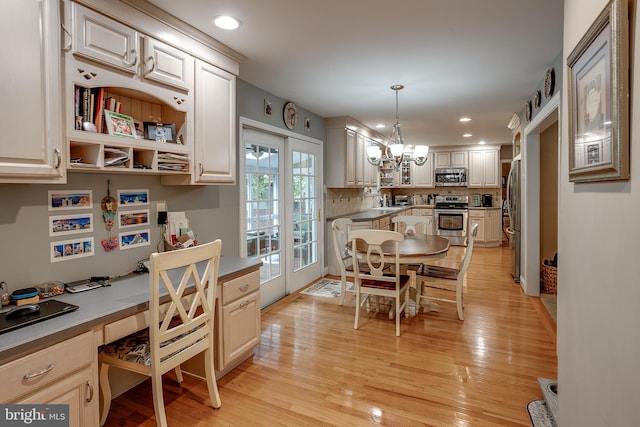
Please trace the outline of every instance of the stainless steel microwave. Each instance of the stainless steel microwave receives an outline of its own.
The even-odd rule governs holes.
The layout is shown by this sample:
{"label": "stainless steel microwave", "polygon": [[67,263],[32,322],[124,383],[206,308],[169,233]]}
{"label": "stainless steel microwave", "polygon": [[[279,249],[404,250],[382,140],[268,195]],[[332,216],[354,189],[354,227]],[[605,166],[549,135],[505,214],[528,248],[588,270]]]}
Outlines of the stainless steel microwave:
{"label": "stainless steel microwave", "polygon": [[439,168],[435,170],[435,186],[467,186],[467,168],[449,168],[443,169]]}

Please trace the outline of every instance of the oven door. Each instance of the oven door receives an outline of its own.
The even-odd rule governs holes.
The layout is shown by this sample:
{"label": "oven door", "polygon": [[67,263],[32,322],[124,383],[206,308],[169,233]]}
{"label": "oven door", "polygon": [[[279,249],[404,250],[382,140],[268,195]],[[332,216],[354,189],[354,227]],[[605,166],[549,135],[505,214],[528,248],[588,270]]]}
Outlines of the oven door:
{"label": "oven door", "polygon": [[465,241],[467,236],[468,213],[468,209],[434,209],[435,219],[435,229],[436,235],[448,238],[452,245],[465,245]]}

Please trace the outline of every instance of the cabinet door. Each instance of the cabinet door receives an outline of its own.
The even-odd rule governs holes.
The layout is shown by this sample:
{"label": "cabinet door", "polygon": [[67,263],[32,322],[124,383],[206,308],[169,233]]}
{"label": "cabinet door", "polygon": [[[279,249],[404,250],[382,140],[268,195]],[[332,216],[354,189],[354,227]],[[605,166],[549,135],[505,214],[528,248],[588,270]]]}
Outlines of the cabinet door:
{"label": "cabinet door", "polygon": [[484,243],[485,241],[485,221],[484,217],[472,217],[474,218],[469,218],[469,228],[470,230],[473,225],[473,224],[477,224],[478,226],[476,238],[476,242],[480,243]]}
{"label": "cabinet door", "polygon": [[436,152],[435,155],[435,168],[449,168],[451,164],[450,161],[450,153],[448,152]]}
{"label": "cabinet door", "polygon": [[77,372],[67,376],[29,396],[14,403],[25,404],[61,404],[68,405],[69,413],[68,426],[72,427],[95,426],[99,425],[98,412],[98,391],[97,370],[93,366],[89,366]]}
{"label": "cabinet door", "polygon": [[81,6],[76,3],[72,3],[73,24],[72,45],[72,54],[85,57],[132,74],[136,74],[139,54],[139,39],[137,31],[120,23]]}
{"label": "cabinet door", "polygon": [[413,164],[413,187],[425,187],[430,188],[434,187],[433,159],[433,156],[429,156],[426,161],[424,165],[420,166]]}
{"label": "cabinet door", "polygon": [[0,145],[0,182],[11,183],[65,183],[66,177],[63,144],[61,86],[60,33],[60,10],[58,1],[54,0],[16,2],[6,8],[0,19],[0,35],[4,41],[0,50],[3,60],[0,66],[0,88],[4,101],[0,107],[0,125],[3,130],[3,141]]}
{"label": "cabinet door", "polygon": [[197,60],[196,65],[195,96],[195,115],[194,162],[195,168],[194,175],[194,183],[210,183],[235,184],[236,151],[235,146],[235,76],[205,62]]}
{"label": "cabinet door", "polygon": [[189,55],[164,43],[149,37],[145,37],[144,42],[144,55],[143,74],[144,78],[152,80],[169,85],[188,92],[193,87],[193,63],[194,59]]}
{"label": "cabinet door", "polygon": [[467,168],[468,166],[468,162],[467,158],[468,156],[468,152],[466,151],[459,151],[457,152],[452,152],[450,153],[450,157],[451,167],[454,168]]}
{"label": "cabinet door", "polygon": [[259,343],[261,331],[259,292],[255,292],[230,304],[223,306],[223,348],[224,346],[222,365],[218,370],[222,370],[237,358],[250,350]]}
{"label": "cabinet door", "polygon": [[500,167],[499,154],[498,150],[493,150],[484,152],[484,183],[485,187],[499,188],[501,185]]}
{"label": "cabinet door", "polygon": [[345,138],[346,150],[345,177],[345,186],[363,186],[363,165],[361,161],[363,158],[361,153],[364,149],[364,141],[362,136],[351,130],[346,130]]}
{"label": "cabinet door", "polygon": [[471,151],[469,154],[468,184],[468,187],[484,187],[484,152],[478,151]]}
{"label": "cabinet door", "polygon": [[486,237],[488,242],[499,242],[501,238],[501,210],[488,210],[487,228]]}
{"label": "cabinet door", "polygon": [[376,143],[370,138],[365,138],[365,141],[363,155],[364,181],[364,186],[376,186],[378,177],[378,168],[372,165],[367,161],[366,156],[366,151],[369,146],[372,146]]}

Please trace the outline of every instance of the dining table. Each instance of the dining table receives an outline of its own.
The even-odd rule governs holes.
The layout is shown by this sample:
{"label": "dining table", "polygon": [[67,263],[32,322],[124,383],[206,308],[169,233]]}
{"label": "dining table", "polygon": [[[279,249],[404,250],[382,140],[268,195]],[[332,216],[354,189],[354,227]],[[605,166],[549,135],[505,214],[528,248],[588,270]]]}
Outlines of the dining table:
{"label": "dining table", "polygon": [[[399,242],[398,247],[399,263],[402,265],[416,265],[433,262],[442,259],[446,256],[450,246],[450,241],[446,238],[436,235],[414,234],[407,234],[402,241]],[[381,245],[382,255],[385,263],[395,262],[395,241],[386,241]],[[360,253],[365,254],[367,250],[366,243],[358,239],[356,242],[356,250]],[[412,300],[414,301],[414,309],[407,312],[407,316],[413,316],[417,312],[418,306],[418,299],[416,295]],[[346,243],[348,252],[352,254],[351,241]],[[389,317],[392,318],[393,314],[391,311]],[[433,306],[435,312],[437,306]],[[416,290],[412,288],[415,295]]]}

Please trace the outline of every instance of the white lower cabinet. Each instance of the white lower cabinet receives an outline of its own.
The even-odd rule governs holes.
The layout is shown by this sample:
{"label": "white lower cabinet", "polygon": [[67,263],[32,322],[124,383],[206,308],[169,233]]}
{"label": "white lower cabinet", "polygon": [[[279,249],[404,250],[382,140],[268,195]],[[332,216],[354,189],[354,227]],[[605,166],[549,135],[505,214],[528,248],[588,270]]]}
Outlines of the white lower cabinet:
{"label": "white lower cabinet", "polygon": [[0,376],[4,385],[0,388],[0,402],[16,404],[69,404],[69,427],[98,426],[98,386],[97,349],[94,337],[94,333],[90,331],[0,366]]}
{"label": "white lower cabinet", "polygon": [[477,224],[478,228],[475,242],[478,246],[487,247],[499,246],[501,243],[501,210],[497,208],[495,209],[469,209],[469,231],[473,224]]}
{"label": "white lower cabinet", "polygon": [[228,281],[222,284],[222,292],[219,309],[217,315],[217,370],[224,372],[234,367],[248,356],[256,345],[260,343],[261,329],[260,300],[259,296],[260,278],[259,270]]}

